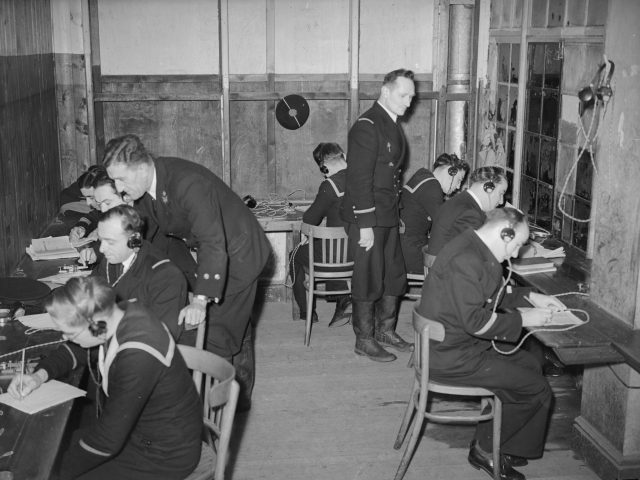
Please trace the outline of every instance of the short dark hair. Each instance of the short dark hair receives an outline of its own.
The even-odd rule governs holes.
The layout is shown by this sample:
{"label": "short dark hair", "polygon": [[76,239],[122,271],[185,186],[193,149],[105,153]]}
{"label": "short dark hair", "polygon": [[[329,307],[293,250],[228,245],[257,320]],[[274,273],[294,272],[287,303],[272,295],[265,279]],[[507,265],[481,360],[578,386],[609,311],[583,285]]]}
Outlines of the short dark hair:
{"label": "short dark hair", "polygon": [[153,156],[147,150],[137,135],[130,134],[115,138],[109,141],[105,149],[103,164],[105,168],[118,163],[123,163],[128,166],[143,164],[153,164]]}
{"label": "short dark hair", "polygon": [[128,205],[118,205],[105,212],[100,218],[99,222],[103,222],[115,218],[119,218],[123,229],[129,236],[135,233],[143,234],[144,222],[137,211],[132,207]]}
{"label": "short dark hair", "polygon": [[77,182],[78,186],[82,189],[91,188],[95,188],[95,184],[98,180],[109,177],[104,166],[102,165],[92,165],[82,174],[78,177]]}
{"label": "short dark hair", "polygon": [[114,193],[119,194],[116,189],[114,180],[107,176],[106,174],[105,176],[101,176],[97,178],[96,179],[93,186],[94,189],[100,187],[104,185],[109,185],[112,189]]}
{"label": "short dark hair", "polygon": [[434,163],[434,170],[441,166],[451,166],[456,168],[459,170],[464,170],[466,174],[470,170],[470,166],[466,161],[462,160],[454,153],[450,154],[444,153],[438,157]]}
{"label": "short dark hair", "polygon": [[473,184],[481,182],[493,182],[494,184],[499,183],[502,181],[507,181],[505,170],[503,168],[494,166],[486,166],[475,169],[471,174],[469,178],[469,183]]}
{"label": "short dark hair", "polygon": [[404,69],[396,69],[386,74],[383,81],[383,85],[387,85],[394,82],[398,78],[402,77],[407,78],[413,81],[414,79],[414,72],[410,70]]}
{"label": "short dark hair", "polygon": [[344,155],[344,151],[339,144],[331,142],[319,143],[313,151],[313,157],[317,165],[321,168],[324,162],[331,158]]}
{"label": "short dark hair", "polygon": [[93,322],[94,315],[100,313],[110,314],[113,310],[116,299],[115,292],[102,277],[89,276],[87,277],[74,277],[68,280],[66,284],[53,290],[44,301],[44,307],[53,317],[62,321],[69,326],[81,326]]}

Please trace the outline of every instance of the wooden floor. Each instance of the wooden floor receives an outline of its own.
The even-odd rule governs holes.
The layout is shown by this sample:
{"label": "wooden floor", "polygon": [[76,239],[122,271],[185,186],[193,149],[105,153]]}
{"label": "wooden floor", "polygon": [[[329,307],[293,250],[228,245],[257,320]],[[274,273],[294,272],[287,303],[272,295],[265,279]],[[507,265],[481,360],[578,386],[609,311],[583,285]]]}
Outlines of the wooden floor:
{"label": "wooden floor", "polygon": [[[327,329],[334,305],[320,300],[317,310],[321,320],[313,329],[310,348],[303,345],[304,321],[292,322],[290,305],[286,303],[267,303],[262,307],[256,331],[256,353],[257,375],[251,412],[236,416],[232,455],[225,477],[229,480],[287,479],[338,480],[393,480],[402,453],[392,448],[411,387],[412,370],[407,368],[408,354],[400,354],[398,360],[390,363],[377,363],[358,356],[353,352],[354,336],[351,326]],[[571,424],[579,409],[579,396],[572,375],[550,378],[556,400],[544,457],[520,469],[528,479],[561,480],[595,480],[599,479],[570,448]],[[425,431],[406,475],[405,480],[486,480],[490,476],[471,467],[466,458],[474,427],[431,425]],[[403,301],[397,331],[406,339],[412,338],[410,316],[413,301]],[[437,409],[454,408],[452,402],[439,399]]]}

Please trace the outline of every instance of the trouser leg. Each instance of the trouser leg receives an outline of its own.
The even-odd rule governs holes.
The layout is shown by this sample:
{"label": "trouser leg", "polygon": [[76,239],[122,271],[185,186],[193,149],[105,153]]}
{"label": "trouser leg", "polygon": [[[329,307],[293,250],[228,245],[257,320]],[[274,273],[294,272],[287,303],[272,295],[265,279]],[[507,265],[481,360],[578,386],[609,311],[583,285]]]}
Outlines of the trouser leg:
{"label": "trouser leg", "polygon": [[375,326],[374,313],[375,311],[374,302],[353,301],[352,323],[356,338],[355,351],[356,354],[366,356],[375,361],[386,362],[395,360],[396,356],[386,351],[375,339]]}
{"label": "trouser leg", "polygon": [[233,356],[232,363],[236,370],[236,379],[240,387],[240,394],[238,399],[237,410],[239,412],[248,411],[251,407],[251,401],[252,393],[255,381],[255,360],[253,334],[253,329],[250,321],[249,323],[239,353]]}
{"label": "trouser leg", "polygon": [[412,343],[405,342],[395,331],[397,321],[399,298],[395,296],[384,296],[375,302],[375,339],[383,346],[393,348],[399,351],[404,352],[413,351],[414,347]]}

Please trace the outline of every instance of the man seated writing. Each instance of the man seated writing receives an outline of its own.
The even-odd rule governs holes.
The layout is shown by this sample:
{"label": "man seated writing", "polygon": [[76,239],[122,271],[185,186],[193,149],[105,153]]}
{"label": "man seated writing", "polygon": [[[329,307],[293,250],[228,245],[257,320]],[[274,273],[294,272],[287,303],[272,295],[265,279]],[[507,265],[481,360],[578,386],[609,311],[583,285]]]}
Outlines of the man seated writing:
{"label": "man seated writing", "polygon": [[[476,230],[467,230],[449,242],[439,253],[424,283],[418,312],[426,318],[442,323],[445,330],[444,340],[430,348],[430,376],[435,381],[485,388],[495,393],[503,403],[500,478],[508,480],[524,480],[525,476],[513,467],[526,464],[526,458],[539,458],[543,452],[546,426],[552,399],[552,391],[541,371],[541,365],[529,352],[519,349],[509,355],[499,353],[493,346],[504,351],[513,348],[507,344],[517,342],[521,335],[523,327],[535,327],[544,325],[550,320],[553,309],[562,310],[563,306],[556,298],[508,286],[502,276],[502,262],[516,256],[520,247],[528,240],[529,231],[526,216],[512,208],[498,208],[488,213],[486,223]],[[492,475],[492,422],[483,422],[478,424],[471,446],[468,459],[471,465]],[[550,309],[532,308],[520,314],[514,307],[529,305],[523,297],[527,295],[538,298]],[[502,308],[514,309],[506,313]]]}

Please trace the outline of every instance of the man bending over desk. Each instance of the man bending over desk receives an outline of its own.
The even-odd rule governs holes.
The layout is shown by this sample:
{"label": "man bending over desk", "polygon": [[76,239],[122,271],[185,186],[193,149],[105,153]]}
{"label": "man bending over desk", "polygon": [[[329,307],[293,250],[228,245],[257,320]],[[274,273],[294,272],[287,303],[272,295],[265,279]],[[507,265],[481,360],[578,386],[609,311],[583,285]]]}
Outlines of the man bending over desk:
{"label": "man bending over desk", "polygon": [[[418,312],[426,318],[442,323],[445,330],[445,339],[431,347],[430,375],[435,381],[485,388],[494,392],[503,402],[500,478],[508,480],[524,480],[524,475],[513,468],[527,464],[526,458],[539,458],[543,453],[545,433],[552,396],[552,391],[541,371],[541,366],[530,353],[519,349],[511,355],[500,354],[493,346],[504,351],[512,349],[520,337],[523,327],[534,327],[544,325],[551,319],[552,309],[562,309],[562,305],[556,298],[504,285],[502,262],[517,255],[519,249],[528,239],[529,232],[526,216],[512,208],[498,208],[488,213],[486,222],[476,230],[467,230],[444,246],[438,255],[424,283]],[[478,424],[468,457],[471,465],[492,475],[492,422],[483,422]],[[524,313],[515,312],[507,313],[499,309],[530,305],[523,300],[526,293],[533,297],[538,296],[550,309],[531,309]]]}

